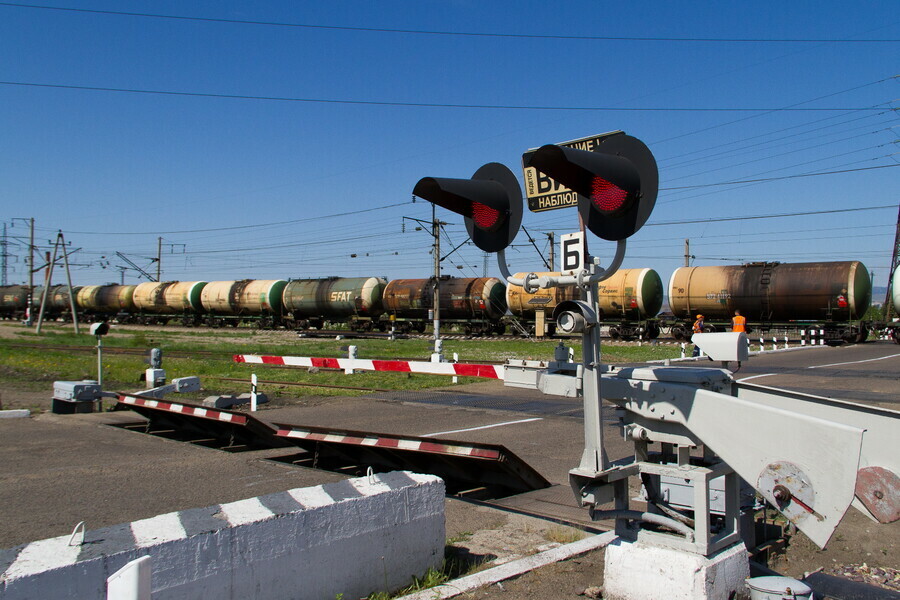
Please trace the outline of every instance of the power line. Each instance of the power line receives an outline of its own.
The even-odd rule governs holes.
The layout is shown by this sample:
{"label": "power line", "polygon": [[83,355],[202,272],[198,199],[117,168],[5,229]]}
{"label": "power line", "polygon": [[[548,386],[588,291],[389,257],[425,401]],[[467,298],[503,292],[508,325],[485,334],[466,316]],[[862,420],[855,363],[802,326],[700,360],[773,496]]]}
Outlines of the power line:
{"label": "power line", "polygon": [[196,17],[150,13],[62,7],[5,2],[0,2],[4,6],[70,12],[203,22],[293,28],[328,30],[444,36],[527,39],[564,40],[666,42],[743,43],[900,43],[900,39],[848,39],[826,38],[719,38],[677,37],[599,36],[542,34],[518,34],[508,33],[405,29],[328,25],[204,17]]}
{"label": "power line", "polygon": [[665,190],[669,191],[674,190],[691,189],[730,185],[764,182],[789,179],[846,173],[896,167],[900,166],[900,164],[885,165],[832,171],[818,172],[766,178],[743,180],[739,180],[724,182],[686,186],[660,188],[660,190]]}
{"label": "power line", "polygon": [[782,108],[762,107],[610,107],[525,105],[463,104],[342,99],[326,98],[303,98],[299,97],[212,93],[95,86],[55,84],[30,82],[0,81],[0,85],[27,87],[153,95],[226,99],[326,104],[415,107],[424,108],[491,109],[513,110],[560,111],[656,112],[819,112],[842,111],[880,111],[884,109],[873,107],[829,107],[809,108],[787,107]]}
{"label": "power line", "polygon": [[320,216],[300,219],[267,223],[260,224],[189,230],[163,231],[150,232],[146,231],[122,232],[111,232],[107,231],[103,232],[93,231],[66,231],[66,233],[84,235],[139,235],[143,234],[152,235],[164,235],[194,233],[215,232],[233,230],[250,229],[266,227],[287,225],[320,220],[329,218],[342,217],[403,206],[410,203],[408,201],[378,207]]}
{"label": "power line", "polygon": [[741,216],[731,217],[709,218],[689,220],[656,222],[649,222],[644,226],[660,226],[690,224],[697,224],[709,222],[739,221],[789,217],[839,213],[856,212],[887,209],[895,209],[897,205],[884,205],[880,206],[861,207],[816,211],[809,211],[790,213],[783,213],[763,215]]}

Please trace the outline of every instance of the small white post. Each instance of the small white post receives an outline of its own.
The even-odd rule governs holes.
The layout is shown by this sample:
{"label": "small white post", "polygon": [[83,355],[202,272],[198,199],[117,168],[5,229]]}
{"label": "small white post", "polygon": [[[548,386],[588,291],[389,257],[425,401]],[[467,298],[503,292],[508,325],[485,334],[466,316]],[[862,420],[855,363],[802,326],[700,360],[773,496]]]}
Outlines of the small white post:
{"label": "small white post", "polygon": [[686,358],[686,343],[681,343],[681,358]]}
{"label": "small white post", "polygon": [[[357,359],[358,355],[358,347],[355,345],[350,345],[348,348],[348,358],[352,361]],[[353,366],[349,366],[344,369],[345,374],[353,374],[355,370],[351,367]]]}
{"label": "small white post", "polygon": [[759,342],[760,348],[759,352],[763,352],[765,351],[764,340],[763,336],[761,335],[760,334]]}
{"label": "small white post", "polygon": [[804,330],[800,330],[800,345],[805,347],[806,343],[806,331]]}
{"label": "small white post", "polygon": [[789,335],[786,334],[784,340],[784,348],[787,349],[789,348]]}
{"label": "small white post", "polygon": [[257,389],[258,381],[256,373],[251,373],[251,397],[250,408],[251,412],[257,412]]}
{"label": "small white post", "polygon": [[[457,363],[459,362],[458,353],[453,353],[453,363]],[[458,376],[453,375],[452,379],[452,383],[454,383],[454,384],[458,383]]]}
{"label": "small white post", "polygon": [[151,557],[147,555],[133,560],[107,578],[107,600],[151,600],[151,574],[152,570]]}

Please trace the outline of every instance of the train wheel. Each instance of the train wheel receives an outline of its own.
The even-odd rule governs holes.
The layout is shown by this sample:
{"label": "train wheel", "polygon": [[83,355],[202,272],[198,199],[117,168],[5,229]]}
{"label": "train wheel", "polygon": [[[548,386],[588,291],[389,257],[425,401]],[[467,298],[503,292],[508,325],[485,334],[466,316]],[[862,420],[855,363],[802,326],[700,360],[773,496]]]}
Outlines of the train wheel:
{"label": "train wheel", "polygon": [[609,336],[612,340],[616,340],[620,339],[621,335],[619,328],[615,327],[610,327],[609,330]]}
{"label": "train wheel", "polygon": [[659,338],[661,332],[660,327],[657,323],[648,323],[647,328],[646,335],[647,339],[655,339]]}
{"label": "train wheel", "polygon": [[704,325],[703,330],[704,333],[713,333],[717,332],[717,329],[715,325]]}

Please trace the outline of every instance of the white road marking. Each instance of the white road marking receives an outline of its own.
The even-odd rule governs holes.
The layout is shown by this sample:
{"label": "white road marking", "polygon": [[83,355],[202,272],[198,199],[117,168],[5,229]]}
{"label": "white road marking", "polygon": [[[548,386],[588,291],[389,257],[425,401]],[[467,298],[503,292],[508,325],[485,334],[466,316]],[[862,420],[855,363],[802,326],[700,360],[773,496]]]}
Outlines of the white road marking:
{"label": "white road marking", "polygon": [[737,380],[739,382],[747,381],[752,379],[769,376],[778,375],[775,373],[768,373],[764,374],[760,374],[747,377]]}
{"label": "white road marking", "polygon": [[503,426],[523,423],[542,420],[542,418],[530,418],[521,420],[505,422],[490,425],[454,430],[426,434],[422,437],[428,437],[472,431],[486,429]]}
{"label": "white road marking", "polygon": [[899,357],[900,357],[900,353],[872,359],[829,364],[823,365],[810,366],[806,368],[810,369],[821,368],[846,365],[863,363],[876,361]]}

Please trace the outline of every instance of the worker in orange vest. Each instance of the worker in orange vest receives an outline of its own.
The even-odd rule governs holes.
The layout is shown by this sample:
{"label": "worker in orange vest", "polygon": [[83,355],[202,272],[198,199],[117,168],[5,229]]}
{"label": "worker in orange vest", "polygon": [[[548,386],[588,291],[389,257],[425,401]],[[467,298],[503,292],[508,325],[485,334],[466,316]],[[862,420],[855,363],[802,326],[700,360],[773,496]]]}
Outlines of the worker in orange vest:
{"label": "worker in orange vest", "polygon": [[746,333],[746,318],[742,316],[739,310],[735,310],[733,319],[732,320],[732,332],[741,332]]}
{"label": "worker in orange vest", "polygon": [[[704,323],[704,317],[701,313],[696,316],[696,321],[694,322],[692,332],[696,334],[697,333],[703,333]],[[700,354],[700,350],[699,346],[695,342],[694,346],[692,356],[697,358]]]}

